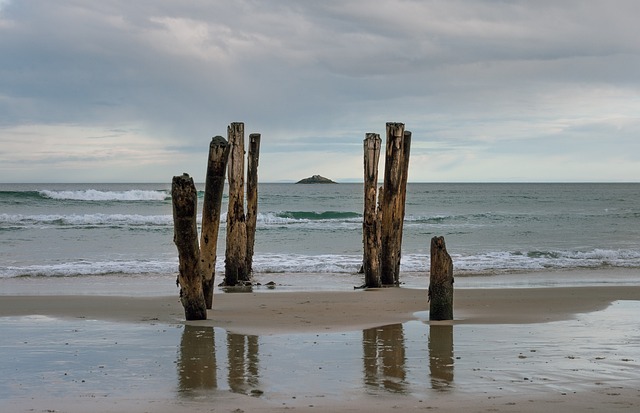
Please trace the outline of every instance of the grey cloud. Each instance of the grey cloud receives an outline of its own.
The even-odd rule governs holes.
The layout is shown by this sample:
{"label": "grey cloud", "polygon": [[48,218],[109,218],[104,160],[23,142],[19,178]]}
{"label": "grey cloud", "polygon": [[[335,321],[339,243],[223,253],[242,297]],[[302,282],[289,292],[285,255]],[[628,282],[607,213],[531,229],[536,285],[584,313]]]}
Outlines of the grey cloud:
{"label": "grey cloud", "polygon": [[[640,90],[637,74],[640,67],[639,29],[635,20],[640,13],[640,3],[631,0],[611,1],[379,1],[239,1],[229,2],[108,0],[95,2],[67,1],[5,1],[0,11],[0,125],[51,123],[99,124],[114,128],[137,125],[143,133],[154,137],[169,150],[192,153],[213,135],[225,135],[228,122],[244,120],[248,131],[264,133],[264,151],[313,151],[322,140],[339,150],[358,153],[365,131],[384,132],[384,121],[405,121],[424,151],[485,150],[488,137],[506,141],[512,133],[513,150],[529,150],[517,142],[534,138],[524,125],[544,137],[541,126],[559,118],[579,117],[581,109],[559,104],[555,96],[574,92],[592,98],[597,90],[621,90],[621,105]],[[580,133],[619,135],[620,131],[589,128]],[[588,114],[606,110],[598,100],[591,101]]]}

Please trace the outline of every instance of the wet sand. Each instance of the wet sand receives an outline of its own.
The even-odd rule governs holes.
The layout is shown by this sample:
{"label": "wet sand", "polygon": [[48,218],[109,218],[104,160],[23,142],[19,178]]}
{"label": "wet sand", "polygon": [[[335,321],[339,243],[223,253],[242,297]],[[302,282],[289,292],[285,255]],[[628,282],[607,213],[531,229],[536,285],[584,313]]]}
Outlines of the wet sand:
{"label": "wet sand", "polygon": [[[358,330],[420,318],[420,312],[428,311],[427,292],[422,289],[400,288],[379,289],[351,291],[218,293],[214,296],[214,309],[209,312],[209,320],[193,323],[224,328],[232,332],[248,334],[274,334],[292,332]],[[506,324],[539,323],[569,319],[576,314],[602,310],[615,300],[640,300],[640,286],[609,286],[583,287],[464,289],[456,289],[454,299],[454,324]],[[0,316],[46,315],[56,317],[98,319],[107,321],[178,323],[184,322],[184,313],[177,296],[139,297],[76,295],[32,296],[26,295],[0,296]]]}
{"label": "wet sand", "polygon": [[328,411],[379,412],[395,410],[416,411],[610,411],[636,411],[640,406],[640,333],[636,316],[640,308],[640,285],[582,287],[457,289],[454,297],[455,322],[429,323],[425,289],[397,288],[362,291],[267,291],[216,294],[209,320],[185,323],[178,296],[131,297],[72,294],[0,295],[0,337],[3,377],[0,382],[0,410],[4,412],[50,411],[63,412],[97,411],[108,412],[231,412]]}

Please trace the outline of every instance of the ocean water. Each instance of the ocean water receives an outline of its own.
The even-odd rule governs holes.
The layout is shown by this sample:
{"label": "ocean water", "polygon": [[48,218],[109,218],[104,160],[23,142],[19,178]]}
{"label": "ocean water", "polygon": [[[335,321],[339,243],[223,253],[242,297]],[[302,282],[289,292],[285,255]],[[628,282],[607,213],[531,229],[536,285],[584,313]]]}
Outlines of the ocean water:
{"label": "ocean water", "polygon": [[[492,275],[582,268],[640,268],[640,184],[458,184],[410,183],[408,187],[401,270],[407,273],[428,273],[430,241],[433,236],[444,236],[458,276]],[[174,244],[170,183],[162,184],[0,184],[0,278],[76,277],[113,275],[139,277],[164,275],[175,277],[178,264],[177,251]],[[255,274],[306,276],[310,274],[353,275],[358,271],[362,257],[363,184],[309,185],[261,183],[259,187],[259,212],[254,261]],[[223,221],[218,246],[217,280],[224,270],[225,226]],[[199,208],[203,196],[200,183]],[[222,206],[226,212],[226,194]]]}

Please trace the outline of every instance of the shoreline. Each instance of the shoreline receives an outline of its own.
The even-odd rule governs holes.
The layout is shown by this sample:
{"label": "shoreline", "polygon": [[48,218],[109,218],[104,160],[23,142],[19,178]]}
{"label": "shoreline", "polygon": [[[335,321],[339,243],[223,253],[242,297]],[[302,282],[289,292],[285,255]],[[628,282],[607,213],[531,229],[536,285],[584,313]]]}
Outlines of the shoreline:
{"label": "shoreline", "polygon": [[[208,320],[198,323],[243,332],[269,333],[355,329],[428,318],[428,274],[404,273],[405,284],[399,287],[376,289],[354,289],[363,275],[356,274],[258,274],[255,279],[261,286],[225,290],[215,287],[213,310],[208,310]],[[546,271],[486,276],[457,276],[455,280],[454,301],[454,324],[483,324],[539,323],[569,319],[577,314],[602,310],[614,300],[640,300],[640,269],[612,268],[608,269],[579,269],[568,271]],[[151,320],[168,324],[185,324],[184,315],[173,276],[114,276],[84,277],[27,277],[0,279],[0,317],[38,314],[67,318],[81,317],[118,322],[143,322]],[[273,278],[279,279],[275,288],[264,285]]]}
{"label": "shoreline", "polygon": [[[236,333],[261,335],[306,332],[341,331],[358,330],[414,320],[429,320],[426,290],[397,287],[351,291],[251,292],[219,293],[214,296],[213,309],[208,311],[208,320],[185,322],[183,309],[177,296],[138,297],[86,295],[0,295],[0,317],[20,317],[36,315],[70,319],[86,319],[130,323],[146,323],[181,324],[217,327]],[[454,320],[449,324],[521,324],[542,323],[572,319],[577,314],[601,311],[617,300],[640,300],[640,286],[607,286],[479,289],[460,289],[454,291]]]}
{"label": "shoreline", "polygon": [[384,412],[393,410],[454,412],[459,411],[544,412],[550,409],[566,412],[636,410],[640,405],[640,337],[637,333],[637,312],[640,308],[640,283],[617,285],[558,285],[491,288],[459,288],[454,291],[454,322],[428,322],[427,291],[422,288],[388,288],[372,290],[315,291],[279,289],[240,293],[216,292],[208,321],[186,322],[178,295],[98,295],[92,285],[82,285],[63,294],[49,289],[47,294],[0,294],[0,342],[7,356],[0,365],[8,374],[0,380],[0,397],[3,411],[110,412],[227,412],[254,411],[267,413],[291,411]]}
{"label": "shoreline", "polygon": [[[166,296],[178,296],[178,289],[175,284],[176,274],[119,274],[59,277],[20,277],[0,278],[0,297],[14,295],[89,295],[149,297]],[[496,274],[473,274],[455,273],[455,289],[545,288],[587,286],[640,286],[640,268],[610,267],[612,268],[593,268],[512,272]],[[250,289],[259,293],[286,292],[321,292],[350,291],[364,283],[364,275],[355,273],[256,273],[252,279],[261,286],[254,286]],[[419,289],[427,289],[429,281],[428,272],[401,272],[402,288]],[[214,294],[226,294],[221,287],[215,286]],[[220,283],[222,276],[216,275],[216,283]],[[276,287],[267,287],[269,282],[274,282]]]}

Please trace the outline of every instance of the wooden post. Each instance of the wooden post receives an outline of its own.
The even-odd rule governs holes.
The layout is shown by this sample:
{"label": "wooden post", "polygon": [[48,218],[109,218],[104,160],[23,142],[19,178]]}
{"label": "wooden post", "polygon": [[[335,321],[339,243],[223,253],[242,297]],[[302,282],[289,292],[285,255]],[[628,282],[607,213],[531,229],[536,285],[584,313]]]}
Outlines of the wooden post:
{"label": "wooden post", "polygon": [[174,176],[172,183],[172,196],[174,227],[174,242],[177,247],[179,255],[179,271],[178,282],[180,286],[180,298],[185,311],[186,320],[204,320],[208,317],[202,287],[202,276],[200,270],[196,212],[197,214],[197,191],[191,177],[187,173],[180,176]]}
{"label": "wooden post", "polygon": [[445,240],[443,236],[431,238],[431,248],[430,283],[428,291],[428,299],[430,302],[430,309],[429,320],[453,320],[453,286],[454,282],[453,269],[453,262],[446,249]]}
{"label": "wooden post", "polygon": [[212,309],[216,259],[217,255],[217,245],[220,221],[222,197],[223,197],[225,177],[230,148],[228,142],[221,136],[216,136],[210,141],[207,171],[205,183],[205,190],[202,214],[202,229],[200,243],[200,256],[203,290],[207,309]]}
{"label": "wooden post", "polygon": [[407,187],[410,153],[412,132],[408,131],[404,131],[403,139],[402,168],[400,194],[398,198],[399,205],[397,205],[397,209],[401,212],[399,219],[399,231],[397,237],[397,245],[396,270],[394,274],[394,284],[399,285],[400,282],[399,277],[401,257],[401,253],[403,232],[405,213]]}
{"label": "wooden post", "polygon": [[400,238],[402,223],[402,212],[399,210],[402,184],[404,123],[386,123],[386,152],[385,157],[384,190],[382,200],[381,245],[381,280],[383,285],[397,285],[399,277],[400,247]]}
{"label": "wooden post", "polygon": [[247,199],[246,230],[247,237],[246,246],[246,267],[249,275],[251,275],[253,270],[252,267],[254,251],[255,237],[257,220],[258,188],[258,172],[259,154],[261,135],[258,133],[251,133],[249,137],[247,176]]}
{"label": "wooden post", "polygon": [[364,142],[364,205],[363,228],[363,245],[364,249],[363,268],[365,276],[365,287],[370,288],[378,288],[382,286],[380,275],[380,222],[378,221],[377,204],[376,200],[377,196],[378,165],[381,147],[381,140],[379,134],[371,133],[367,133]]}
{"label": "wooden post", "polygon": [[249,281],[249,276],[246,266],[246,225],[244,209],[244,123],[235,121],[228,126],[228,141],[231,146],[228,166],[229,198],[227,218],[227,225],[225,263],[225,285],[234,286],[240,282]]}

